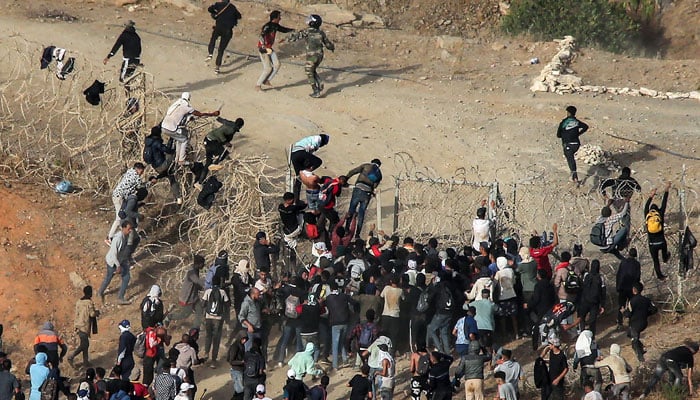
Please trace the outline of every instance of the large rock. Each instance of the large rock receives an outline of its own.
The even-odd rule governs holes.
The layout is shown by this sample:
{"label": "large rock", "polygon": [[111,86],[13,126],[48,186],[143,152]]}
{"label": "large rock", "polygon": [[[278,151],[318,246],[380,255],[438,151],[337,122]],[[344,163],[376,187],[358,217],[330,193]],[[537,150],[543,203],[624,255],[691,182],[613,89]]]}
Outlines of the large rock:
{"label": "large rock", "polygon": [[320,15],[325,23],[333,25],[341,25],[350,24],[358,18],[354,13],[342,9],[335,4],[312,4],[314,5],[309,5],[303,8],[303,12],[306,14],[316,14]]}
{"label": "large rock", "polygon": [[383,28],[385,27],[385,23],[382,18],[376,15],[372,14],[363,14],[360,19],[361,25],[362,26],[377,28]]}

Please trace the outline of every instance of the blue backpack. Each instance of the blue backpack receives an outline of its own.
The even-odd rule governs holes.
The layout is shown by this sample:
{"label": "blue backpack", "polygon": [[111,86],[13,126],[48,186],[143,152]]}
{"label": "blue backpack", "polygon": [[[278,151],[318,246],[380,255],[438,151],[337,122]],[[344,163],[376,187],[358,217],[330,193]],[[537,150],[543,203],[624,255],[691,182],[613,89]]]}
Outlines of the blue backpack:
{"label": "blue backpack", "polygon": [[373,165],[372,169],[367,175],[368,179],[373,183],[375,183],[379,182],[382,178],[382,174],[380,169],[378,165],[374,164]]}

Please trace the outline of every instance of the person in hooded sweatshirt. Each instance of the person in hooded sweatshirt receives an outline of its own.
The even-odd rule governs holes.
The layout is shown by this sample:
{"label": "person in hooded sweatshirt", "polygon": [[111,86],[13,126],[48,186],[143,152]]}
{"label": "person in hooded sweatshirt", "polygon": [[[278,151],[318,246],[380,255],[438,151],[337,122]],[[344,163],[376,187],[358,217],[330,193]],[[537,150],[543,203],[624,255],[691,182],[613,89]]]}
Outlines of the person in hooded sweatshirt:
{"label": "person in hooded sweatshirt", "polygon": [[599,392],[601,391],[602,383],[602,376],[600,370],[595,367],[596,360],[599,356],[599,351],[592,332],[589,330],[583,330],[577,339],[575,346],[575,350],[573,365],[573,369],[575,372],[580,364],[581,368],[580,382],[582,386],[585,382],[590,381],[594,382],[594,389]]}
{"label": "person in hooded sweatshirt", "polygon": [[437,352],[430,353],[431,366],[428,373],[428,383],[432,396],[432,400],[440,400],[451,399],[453,391],[453,387],[450,383],[449,369],[453,359],[450,355]]}
{"label": "person in hooded sweatshirt", "polygon": [[288,362],[288,367],[295,372],[295,376],[300,378],[300,379],[307,375],[318,376],[324,372],[315,367],[314,356],[315,346],[313,342],[309,342],[303,351],[296,353]]}
{"label": "person in hooded sweatshirt", "polygon": [[162,324],[164,317],[164,306],[160,298],[162,294],[160,287],[157,285],[152,285],[146,297],[142,301],[140,306],[141,316],[141,321],[142,329],[144,330],[149,327],[154,327],[158,324]]}
{"label": "person in hooded sweatshirt", "polygon": [[148,163],[154,168],[158,175],[149,177],[149,181],[153,183],[162,178],[167,178],[169,183],[172,195],[174,199],[181,198],[180,184],[175,177],[172,167],[175,156],[175,150],[170,141],[165,145],[162,136],[162,130],[159,124],[151,128],[151,133],[145,138],[144,147],[144,154],[147,150],[151,158]]}
{"label": "person in hooded sweatshirt", "polygon": [[[62,360],[67,351],[67,346],[60,335],[56,331],[52,322],[45,322],[42,326],[34,340],[34,351],[39,352],[38,346],[44,345],[47,350],[46,353],[49,362],[54,366],[58,366],[60,360]],[[60,354],[59,353],[59,348],[61,349]]]}
{"label": "person in hooded sweatshirt", "polygon": [[518,302],[515,287],[515,273],[511,265],[512,261],[507,260],[506,257],[498,257],[497,260],[498,271],[493,278],[499,283],[501,290],[498,303],[500,310],[499,314],[502,318],[503,324],[503,328],[502,332],[505,332],[506,319],[510,317],[512,324],[513,331],[516,340],[519,339],[518,320]]}
{"label": "person in hooded sweatshirt", "polygon": [[613,384],[612,393],[616,398],[620,398],[623,400],[629,400],[630,396],[630,385],[631,381],[630,374],[632,372],[632,368],[620,354],[621,347],[617,344],[613,343],[610,347],[610,355],[594,363],[594,367],[600,369],[600,368],[609,367],[612,373]]}
{"label": "person in hooded sweatshirt", "polygon": [[122,82],[133,74],[136,68],[140,63],[140,58],[142,49],[140,36],[136,33],[134,21],[130,20],[125,24],[124,29],[117,39],[111,50],[102,63],[106,65],[110,58],[114,56],[121,46],[123,53],[123,60],[119,75],[119,81]]}
{"label": "person in hooded sweatshirt", "polygon": [[580,299],[577,305],[577,310],[581,325],[579,329],[583,330],[585,328],[589,329],[595,337],[596,331],[596,326],[597,316],[603,315],[606,297],[606,286],[604,277],[600,272],[600,264],[599,260],[595,259],[591,262],[590,272],[584,277]]}
{"label": "person in hooded sweatshirt", "polygon": [[130,320],[122,320],[118,326],[120,333],[116,365],[121,366],[121,377],[124,381],[130,379],[131,373],[135,366],[133,354],[134,347],[136,343],[136,337],[131,331]]}
{"label": "person in hooded sweatshirt", "polygon": [[46,364],[48,358],[46,353],[40,352],[35,355],[36,362],[29,368],[31,385],[29,400],[41,400],[41,393],[40,388],[49,375],[50,371]]}

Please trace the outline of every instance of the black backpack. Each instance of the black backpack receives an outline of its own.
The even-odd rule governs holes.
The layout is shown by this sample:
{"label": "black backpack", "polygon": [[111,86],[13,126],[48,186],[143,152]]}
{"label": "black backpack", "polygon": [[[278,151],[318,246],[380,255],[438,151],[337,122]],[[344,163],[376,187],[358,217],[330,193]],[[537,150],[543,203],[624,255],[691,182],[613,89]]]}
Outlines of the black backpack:
{"label": "black backpack", "polygon": [[244,376],[250,378],[255,378],[259,377],[262,366],[262,357],[259,353],[251,351],[245,352],[244,359],[245,366],[244,371]]}
{"label": "black backpack", "polygon": [[205,312],[210,315],[220,317],[223,315],[223,308],[224,304],[223,297],[221,293],[221,289],[217,287],[213,287],[210,292],[207,300]]}
{"label": "black backpack", "polygon": [[436,306],[438,311],[452,311],[454,305],[454,301],[453,296],[451,291],[447,286],[442,286],[439,291]]}
{"label": "black backpack", "polygon": [[429,354],[423,354],[425,355],[420,355],[417,363],[417,367],[416,371],[418,375],[422,376],[426,376],[427,375],[430,368],[430,358]]}
{"label": "black backpack", "polygon": [[538,357],[535,361],[533,371],[533,375],[534,381],[536,388],[540,388],[548,386],[551,384],[548,368],[546,363],[542,357]]}
{"label": "black backpack", "polygon": [[581,278],[571,269],[567,268],[567,275],[563,284],[565,292],[571,294],[577,294],[580,290],[582,285]]}
{"label": "black backpack", "polygon": [[595,245],[601,247],[607,247],[607,239],[605,231],[605,226],[604,222],[600,222],[593,225],[590,235],[590,242]]}

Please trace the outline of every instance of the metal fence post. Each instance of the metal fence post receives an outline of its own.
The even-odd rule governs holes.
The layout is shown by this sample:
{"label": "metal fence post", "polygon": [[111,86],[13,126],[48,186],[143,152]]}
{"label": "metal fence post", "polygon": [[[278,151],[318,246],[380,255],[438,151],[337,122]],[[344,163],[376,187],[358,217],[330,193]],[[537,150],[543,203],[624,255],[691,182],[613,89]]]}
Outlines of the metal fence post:
{"label": "metal fence post", "polygon": [[399,191],[400,181],[397,177],[395,180],[394,207],[393,228],[393,233],[397,232],[398,228],[399,208]]}

